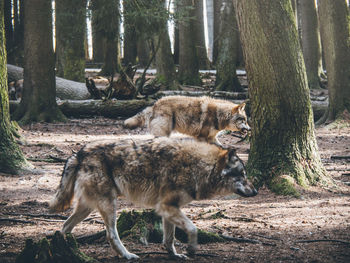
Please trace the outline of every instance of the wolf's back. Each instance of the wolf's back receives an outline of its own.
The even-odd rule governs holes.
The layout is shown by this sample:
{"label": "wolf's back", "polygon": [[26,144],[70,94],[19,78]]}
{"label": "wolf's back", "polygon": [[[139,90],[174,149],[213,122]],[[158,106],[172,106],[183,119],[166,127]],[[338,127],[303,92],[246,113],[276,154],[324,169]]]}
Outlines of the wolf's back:
{"label": "wolf's back", "polygon": [[57,212],[63,211],[69,208],[71,203],[74,196],[74,188],[76,179],[76,175],[78,167],[79,167],[79,163],[77,155],[74,155],[68,159],[65,165],[60,184],[56,192],[55,197],[51,201],[49,205],[51,211],[59,211]]}
{"label": "wolf's back", "polygon": [[138,127],[143,127],[148,121],[152,113],[153,107],[151,106],[138,113],[132,117],[125,120],[124,123],[124,127],[130,129],[134,129]]}

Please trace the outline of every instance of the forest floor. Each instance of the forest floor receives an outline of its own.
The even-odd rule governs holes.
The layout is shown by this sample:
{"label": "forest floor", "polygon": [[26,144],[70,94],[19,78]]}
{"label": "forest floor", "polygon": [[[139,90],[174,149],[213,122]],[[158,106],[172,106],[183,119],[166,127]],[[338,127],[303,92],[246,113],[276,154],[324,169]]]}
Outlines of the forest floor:
{"label": "forest floor", "polygon": [[[256,197],[246,199],[236,196],[193,202],[182,209],[193,221],[198,228],[234,237],[239,237],[260,241],[256,243],[238,243],[234,242],[214,243],[199,246],[198,253],[191,262],[350,262],[350,127],[328,129],[324,126],[316,130],[319,149],[324,166],[335,181],[336,186],[325,189],[311,187],[302,192],[301,198],[278,196],[263,188]],[[146,133],[146,129],[126,130],[122,129],[122,120],[108,119],[99,117],[90,119],[70,119],[69,122],[52,124],[42,123],[25,126],[21,132],[25,142],[21,147],[26,156],[37,169],[35,173],[19,176],[0,175],[0,262],[14,262],[16,255],[23,249],[26,238],[32,238],[36,241],[61,228],[64,221],[58,217],[48,217],[48,201],[52,198],[60,180],[63,164],[58,158],[65,159],[78,150],[87,142],[100,139],[118,140],[121,136],[133,135],[138,136]],[[124,244],[130,251],[139,255],[142,262],[176,262],[167,256],[161,244],[151,243],[147,246],[140,243],[125,240]],[[104,237],[92,243],[80,245],[82,251],[101,262],[127,262],[123,258],[119,260]],[[87,220],[79,224],[73,231],[75,237],[95,233],[104,229],[100,215],[95,211]],[[249,151],[249,143],[237,143],[238,155],[246,162]],[[136,209],[141,209],[120,198],[118,211]],[[238,139],[225,134],[221,139],[226,144],[234,144]],[[185,251],[185,244],[176,242],[177,251]],[[61,215],[69,216],[71,209]],[[213,216],[220,211],[222,217]]]}

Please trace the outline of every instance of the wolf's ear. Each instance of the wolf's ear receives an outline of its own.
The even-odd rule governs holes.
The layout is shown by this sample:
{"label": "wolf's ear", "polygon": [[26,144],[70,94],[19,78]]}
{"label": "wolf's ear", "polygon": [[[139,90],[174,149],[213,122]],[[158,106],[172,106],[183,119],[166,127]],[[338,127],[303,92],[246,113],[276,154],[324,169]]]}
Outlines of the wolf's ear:
{"label": "wolf's ear", "polygon": [[240,104],[239,107],[239,111],[244,111],[246,104],[245,102],[244,102]]}

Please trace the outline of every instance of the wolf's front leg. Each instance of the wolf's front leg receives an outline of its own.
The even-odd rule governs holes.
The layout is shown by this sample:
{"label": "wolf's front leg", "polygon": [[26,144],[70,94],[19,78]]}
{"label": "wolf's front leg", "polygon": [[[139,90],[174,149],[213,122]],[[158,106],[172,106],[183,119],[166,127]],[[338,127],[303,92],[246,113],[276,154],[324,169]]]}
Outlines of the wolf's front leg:
{"label": "wolf's front leg", "polygon": [[170,256],[182,259],[186,259],[187,257],[186,255],[182,254],[178,254],[176,251],[174,244],[175,226],[163,217],[163,243]]}
{"label": "wolf's front leg", "polygon": [[[186,232],[188,236],[188,244],[187,252],[190,256],[194,255],[198,245],[197,242],[197,229],[190,219],[185,216],[178,207],[170,206],[171,205],[162,204],[157,210],[158,213],[169,223],[174,225],[178,227]],[[169,227],[168,230],[163,229],[165,230],[163,231],[169,231]]]}

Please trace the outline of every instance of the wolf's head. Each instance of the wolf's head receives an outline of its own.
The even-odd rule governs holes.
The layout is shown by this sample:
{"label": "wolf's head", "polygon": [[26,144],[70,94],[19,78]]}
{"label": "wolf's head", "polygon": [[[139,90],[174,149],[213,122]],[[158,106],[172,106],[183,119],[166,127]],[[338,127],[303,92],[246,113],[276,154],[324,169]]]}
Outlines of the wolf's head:
{"label": "wolf's head", "polygon": [[245,103],[243,103],[233,108],[232,111],[232,116],[230,120],[229,125],[227,128],[232,131],[239,131],[244,134],[251,130],[251,129],[247,121],[247,116],[245,110]]}
{"label": "wolf's head", "polygon": [[251,182],[249,182],[246,176],[246,170],[243,162],[236,154],[235,150],[231,149],[228,153],[228,157],[225,168],[223,169],[221,173],[223,180],[225,183],[225,190],[231,193],[233,192],[241,196],[246,197],[251,197],[257,195],[257,191],[254,187]]}

